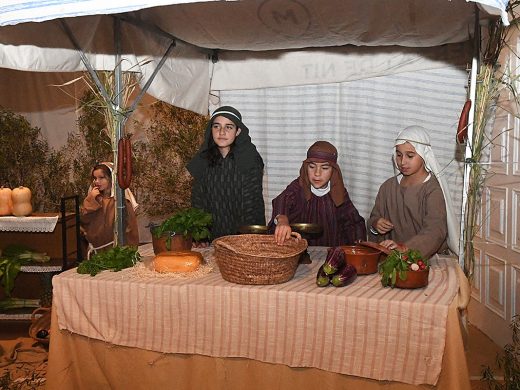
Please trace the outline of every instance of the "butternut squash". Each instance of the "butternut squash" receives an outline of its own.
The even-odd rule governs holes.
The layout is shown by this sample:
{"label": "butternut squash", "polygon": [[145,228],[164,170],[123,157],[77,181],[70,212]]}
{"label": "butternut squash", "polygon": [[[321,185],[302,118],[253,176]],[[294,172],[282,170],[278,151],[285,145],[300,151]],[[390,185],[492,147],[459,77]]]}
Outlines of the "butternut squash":
{"label": "butternut squash", "polygon": [[12,200],[11,196],[12,191],[10,188],[4,187],[0,187],[0,216],[7,216],[12,214]]}
{"label": "butternut squash", "polygon": [[193,251],[165,251],[156,255],[154,259],[154,270],[161,273],[174,272],[192,272],[197,270],[203,262],[203,257],[199,252]]}
{"label": "butternut squash", "polygon": [[32,213],[31,192],[29,188],[23,186],[19,186],[21,187],[14,188],[11,193],[12,203],[12,212],[14,216],[27,216]]}

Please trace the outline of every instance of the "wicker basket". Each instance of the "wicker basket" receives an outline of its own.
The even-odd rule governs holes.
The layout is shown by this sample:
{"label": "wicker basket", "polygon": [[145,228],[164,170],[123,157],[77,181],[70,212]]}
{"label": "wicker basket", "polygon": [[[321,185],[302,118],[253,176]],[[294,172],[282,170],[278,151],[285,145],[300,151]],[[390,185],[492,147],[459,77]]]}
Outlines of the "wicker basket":
{"label": "wicker basket", "polygon": [[[44,344],[49,344],[50,336],[51,314],[51,307],[41,307],[36,309],[32,312],[31,319],[31,324],[29,328],[29,336],[35,340],[40,342]],[[49,332],[48,336],[44,338],[38,337],[38,332],[42,330]],[[37,316],[38,313],[41,316]]]}
{"label": "wicker basket", "polygon": [[214,240],[215,254],[216,261],[223,278],[228,281],[239,284],[260,285],[284,283],[292,279],[296,271],[301,253],[307,249],[307,241],[303,239],[296,239],[292,238],[282,245],[277,245],[273,235],[251,234],[240,235],[226,236]]}

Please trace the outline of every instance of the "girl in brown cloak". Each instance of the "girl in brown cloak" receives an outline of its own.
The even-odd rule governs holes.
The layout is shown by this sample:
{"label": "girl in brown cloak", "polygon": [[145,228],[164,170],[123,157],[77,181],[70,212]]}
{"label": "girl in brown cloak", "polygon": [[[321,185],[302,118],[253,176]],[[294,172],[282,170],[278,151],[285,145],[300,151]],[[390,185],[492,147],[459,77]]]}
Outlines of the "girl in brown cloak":
{"label": "girl in brown cloak", "polygon": [[[92,183],[89,188],[87,197],[84,200],[80,211],[81,217],[81,227],[86,239],[89,244],[88,254],[106,248],[113,246],[114,240],[115,203],[112,181],[112,168],[113,166],[111,162],[103,162],[95,166],[92,171]],[[128,188],[125,192],[127,219],[126,217],[125,240],[126,245],[137,246],[139,243],[139,237],[137,221],[135,210],[138,206],[132,193]]]}

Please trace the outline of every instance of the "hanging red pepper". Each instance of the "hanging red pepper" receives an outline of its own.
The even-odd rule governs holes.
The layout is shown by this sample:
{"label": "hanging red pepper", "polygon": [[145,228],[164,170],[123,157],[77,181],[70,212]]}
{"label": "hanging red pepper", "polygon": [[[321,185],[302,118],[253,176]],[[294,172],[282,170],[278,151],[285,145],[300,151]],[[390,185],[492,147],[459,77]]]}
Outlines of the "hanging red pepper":
{"label": "hanging red pepper", "polygon": [[132,154],[130,138],[128,137],[124,137],[119,140],[118,145],[118,155],[117,176],[117,180],[119,185],[122,189],[126,189],[130,186],[132,177]]}
{"label": "hanging red pepper", "polygon": [[467,138],[467,130],[469,118],[469,112],[471,108],[472,102],[468,99],[465,103],[462,110],[458,125],[456,139],[458,144],[462,144],[466,142]]}

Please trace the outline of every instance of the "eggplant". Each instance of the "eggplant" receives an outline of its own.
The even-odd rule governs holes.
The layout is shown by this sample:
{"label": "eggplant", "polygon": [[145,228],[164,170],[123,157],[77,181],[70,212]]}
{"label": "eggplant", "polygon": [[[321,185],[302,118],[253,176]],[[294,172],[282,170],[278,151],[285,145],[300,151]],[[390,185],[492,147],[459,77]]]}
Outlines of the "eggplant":
{"label": "eggplant", "polygon": [[323,265],[324,272],[328,275],[332,275],[342,269],[345,264],[345,253],[341,247],[335,247],[333,248],[329,248],[325,262]]}
{"label": "eggplant", "polygon": [[316,284],[320,287],[325,287],[329,285],[330,283],[330,279],[329,275],[326,274],[323,269],[323,265],[319,268],[316,279]]}
{"label": "eggplant", "polygon": [[355,280],[357,276],[357,272],[355,267],[350,264],[346,264],[341,270],[332,277],[331,282],[335,287],[341,287],[345,286],[349,284]]}

